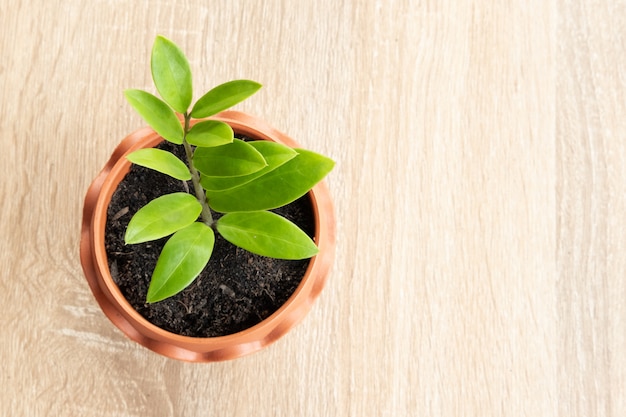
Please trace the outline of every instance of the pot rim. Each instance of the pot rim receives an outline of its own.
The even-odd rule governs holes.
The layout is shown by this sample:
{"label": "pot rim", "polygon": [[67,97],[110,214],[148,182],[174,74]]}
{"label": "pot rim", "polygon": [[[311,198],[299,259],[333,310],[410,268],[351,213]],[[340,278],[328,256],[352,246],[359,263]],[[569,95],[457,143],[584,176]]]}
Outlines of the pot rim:
{"label": "pot rim", "polygon": [[[107,317],[131,339],[150,349],[167,357],[194,362],[208,362],[231,359],[255,352],[274,342],[302,320],[323,288],[333,263],[335,243],[335,223],[333,207],[328,189],[323,181],[315,185],[309,193],[314,213],[316,233],[314,239],[319,248],[319,253],[311,259],[304,276],[295,291],[279,309],[258,324],[234,334],[208,338],[184,336],[167,331],[151,323],[138,313],[125,298],[111,277],[103,243],[107,209],[112,195],[132,164],[124,156],[137,149],[155,146],[164,140],[150,128],[142,128],[130,134],[120,143],[103,169],[90,186],[85,199],[81,237],[81,263],[91,290]],[[256,117],[237,111],[226,111],[210,118],[228,123],[236,133],[247,135],[258,139],[271,140],[293,147],[299,147],[294,140]]]}

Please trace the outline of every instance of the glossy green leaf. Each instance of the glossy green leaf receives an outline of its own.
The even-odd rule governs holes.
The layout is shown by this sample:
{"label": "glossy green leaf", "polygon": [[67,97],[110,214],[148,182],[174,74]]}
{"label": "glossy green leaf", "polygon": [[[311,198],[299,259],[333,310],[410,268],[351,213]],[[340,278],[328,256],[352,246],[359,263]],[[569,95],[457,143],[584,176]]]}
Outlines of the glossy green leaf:
{"label": "glossy green leaf", "polygon": [[207,191],[210,206],[216,211],[221,212],[255,211],[272,209],[283,206],[306,194],[312,187],[331,171],[334,165],[334,161],[322,155],[306,150],[296,149],[298,155],[272,171],[243,185],[223,191]]}
{"label": "glossy green leaf", "polygon": [[145,91],[131,89],[125,91],[125,97],[131,105],[150,126],[160,135],[165,139],[176,144],[183,144],[183,128],[178,118],[172,109],[164,102],[155,96]]}
{"label": "glossy green leaf", "polygon": [[261,88],[261,84],[250,80],[234,80],[220,85],[211,90],[198,100],[192,109],[191,116],[195,118],[202,118],[210,116],[227,109],[249,97]]}
{"label": "glossy green leaf", "polygon": [[234,135],[232,128],[226,123],[214,120],[206,120],[195,124],[190,130],[187,135],[187,141],[192,145],[202,147],[213,147],[233,143]]}
{"label": "glossy green leaf", "polygon": [[246,175],[259,171],[267,165],[261,153],[252,146],[239,139],[234,139],[232,143],[215,147],[198,147],[194,153],[193,158],[193,164],[203,174],[209,176],[219,176],[224,177]]}
{"label": "glossy green leaf", "polygon": [[296,225],[283,217],[269,211],[256,211],[254,212],[247,212],[229,213],[221,217],[217,222],[217,230],[224,238],[233,244],[256,254],[281,259],[308,259],[318,253],[318,249],[312,240]]}
{"label": "glossy green leaf", "polygon": [[145,149],[140,149],[129,154],[126,158],[133,163],[142,166],[152,169],[180,180],[186,181],[191,179],[191,175],[189,170],[185,163],[183,162],[172,153],[164,150],[152,148],[147,148]]}
{"label": "glossy green leaf", "polygon": [[187,226],[196,221],[202,209],[201,205],[194,196],[183,192],[164,195],[154,199],[137,211],[130,221],[125,234],[125,242],[128,244],[136,244],[161,238],[169,235]]}
{"label": "glossy green leaf", "polygon": [[162,250],[153,273],[147,295],[147,303],[153,303],[168,298],[178,293],[190,285],[208,263],[214,246],[215,237],[212,229],[201,222],[195,222],[190,225],[176,232],[166,243]]}
{"label": "glossy green leaf", "polygon": [[162,98],[173,108],[180,113],[186,113],[191,103],[192,97],[192,77],[190,67],[187,59],[181,50],[171,41],[162,36],[157,36],[153,46],[151,57],[151,70],[154,83]]}
{"label": "glossy green leaf", "polygon": [[297,156],[297,152],[287,146],[274,142],[261,140],[259,141],[247,142],[262,154],[268,165],[264,168],[252,174],[234,177],[219,177],[201,176],[201,184],[205,189],[215,191],[228,189],[245,184],[277,168],[291,159]]}

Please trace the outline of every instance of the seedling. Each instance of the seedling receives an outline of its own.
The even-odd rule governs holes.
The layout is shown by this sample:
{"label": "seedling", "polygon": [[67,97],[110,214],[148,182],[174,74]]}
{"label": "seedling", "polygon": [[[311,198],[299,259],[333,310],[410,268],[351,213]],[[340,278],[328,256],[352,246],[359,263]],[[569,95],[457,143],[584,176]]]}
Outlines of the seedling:
{"label": "seedling", "polygon": [[[185,162],[166,150],[140,149],[126,156],[132,162],[180,180],[192,182],[193,193],[177,192],[158,197],[139,209],[130,220],[125,235],[126,244],[136,244],[171,236],[163,247],[152,275],[146,301],[152,303],[171,297],[189,286],[206,266],[211,256],[217,232],[230,243],[256,254],[281,259],[307,259],[318,253],[318,247],[299,227],[283,217],[270,211],[290,203],[304,195],[333,169],[334,162],[328,158],[313,152],[267,141],[245,141],[234,138],[233,130],[228,124],[207,118],[244,100],[260,89],[261,84],[248,80],[229,81],[212,89],[192,105],[192,76],[189,63],[182,51],[170,40],[158,35],[151,53],[152,78],[161,98],[142,90],[126,90],[125,95],[130,104],[155,131],[166,140],[185,148]],[[212,210],[224,214],[217,220],[213,219]]]}

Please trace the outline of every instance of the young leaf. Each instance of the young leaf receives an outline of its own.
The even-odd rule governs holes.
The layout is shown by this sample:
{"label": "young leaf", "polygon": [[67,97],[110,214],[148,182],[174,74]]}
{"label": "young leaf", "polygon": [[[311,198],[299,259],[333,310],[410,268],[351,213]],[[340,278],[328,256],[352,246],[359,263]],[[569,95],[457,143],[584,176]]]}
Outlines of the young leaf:
{"label": "young leaf", "polygon": [[197,101],[192,109],[191,116],[195,118],[205,118],[227,109],[249,97],[261,88],[261,84],[250,80],[234,80],[220,85],[212,89]]}
{"label": "young leaf", "polygon": [[168,240],[162,250],[153,273],[147,295],[147,303],[154,303],[174,295],[186,288],[200,273],[207,264],[210,258],[213,249],[215,238],[213,230],[201,222],[195,222],[185,228],[178,231]]}
{"label": "young leaf", "polygon": [[252,174],[234,177],[212,177],[203,175],[201,178],[201,184],[205,190],[224,190],[245,184],[277,168],[291,159],[297,156],[297,152],[291,148],[278,143],[261,140],[247,143],[256,148],[262,154],[268,165],[264,168]]}
{"label": "young leaf", "polygon": [[266,210],[280,207],[289,203],[304,195],[318,182],[332,170],[334,163],[331,159],[311,151],[296,149],[298,155],[279,167],[260,177],[240,186],[221,191],[207,191],[208,200],[211,208],[219,212],[232,212]]}
{"label": "young leaf", "polygon": [[185,113],[190,105],[192,98],[192,77],[190,67],[186,57],[183,53],[172,41],[161,36],[157,36],[154,43],[151,56],[151,68],[153,80],[158,91],[165,101],[175,110],[180,113]]}
{"label": "young leaf", "polygon": [[196,221],[202,209],[201,205],[194,196],[183,192],[164,195],[154,199],[137,211],[130,221],[125,234],[125,243],[132,244],[140,243],[157,239],[167,236],[187,226]]}
{"label": "young leaf", "polygon": [[142,166],[152,169],[180,180],[186,181],[191,179],[191,175],[187,165],[170,152],[153,148],[147,148],[145,149],[140,149],[129,154],[126,158],[133,163]]}
{"label": "young leaf", "polygon": [[126,98],[131,105],[150,126],[161,136],[172,143],[179,144],[183,144],[183,128],[179,120],[172,109],[164,102],[155,96],[147,92],[140,90],[131,89],[124,92]]}
{"label": "young leaf", "polygon": [[187,141],[192,145],[202,147],[211,147],[225,145],[233,142],[234,136],[232,128],[226,123],[214,120],[206,120],[195,124],[190,130],[187,135]]}
{"label": "young leaf", "polygon": [[258,171],[267,165],[261,153],[252,146],[239,139],[234,139],[232,143],[220,146],[207,148],[203,147],[198,147],[194,153],[193,158],[193,165],[202,173],[209,176],[237,176],[250,174]]}
{"label": "young leaf", "polygon": [[256,254],[275,258],[296,260],[309,258],[318,253],[318,249],[312,240],[297,226],[288,220],[274,213],[266,211],[229,213],[221,217],[217,222],[217,230],[224,238],[233,244]]}

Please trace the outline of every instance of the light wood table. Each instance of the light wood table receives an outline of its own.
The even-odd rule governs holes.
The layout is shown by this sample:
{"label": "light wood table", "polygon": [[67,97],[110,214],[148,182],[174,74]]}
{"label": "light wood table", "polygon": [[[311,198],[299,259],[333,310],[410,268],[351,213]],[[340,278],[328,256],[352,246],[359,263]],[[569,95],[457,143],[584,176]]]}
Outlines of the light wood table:
{"label": "light wood table", "polygon": [[[2,143],[0,286],[0,416],[19,416],[625,416],[626,405],[626,0],[232,1],[0,0],[0,136]],[[262,117],[307,147],[335,158],[338,165],[328,180],[339,218],[337,260],[325,291],[303,323],[268,349],[236,361],[212,364],[191,364],[165,359],[128,340],[101,312],[87,286],[77,257],[82,204],[87,187],[119,141],[144,124],[123,99],[123,88],[152,88],[148,63],[149,51],[156,33],[170,37],[188,53],[195,76],[195,94],[233,78],[251,78],[264,84],[263,91],[236,108]]]}

